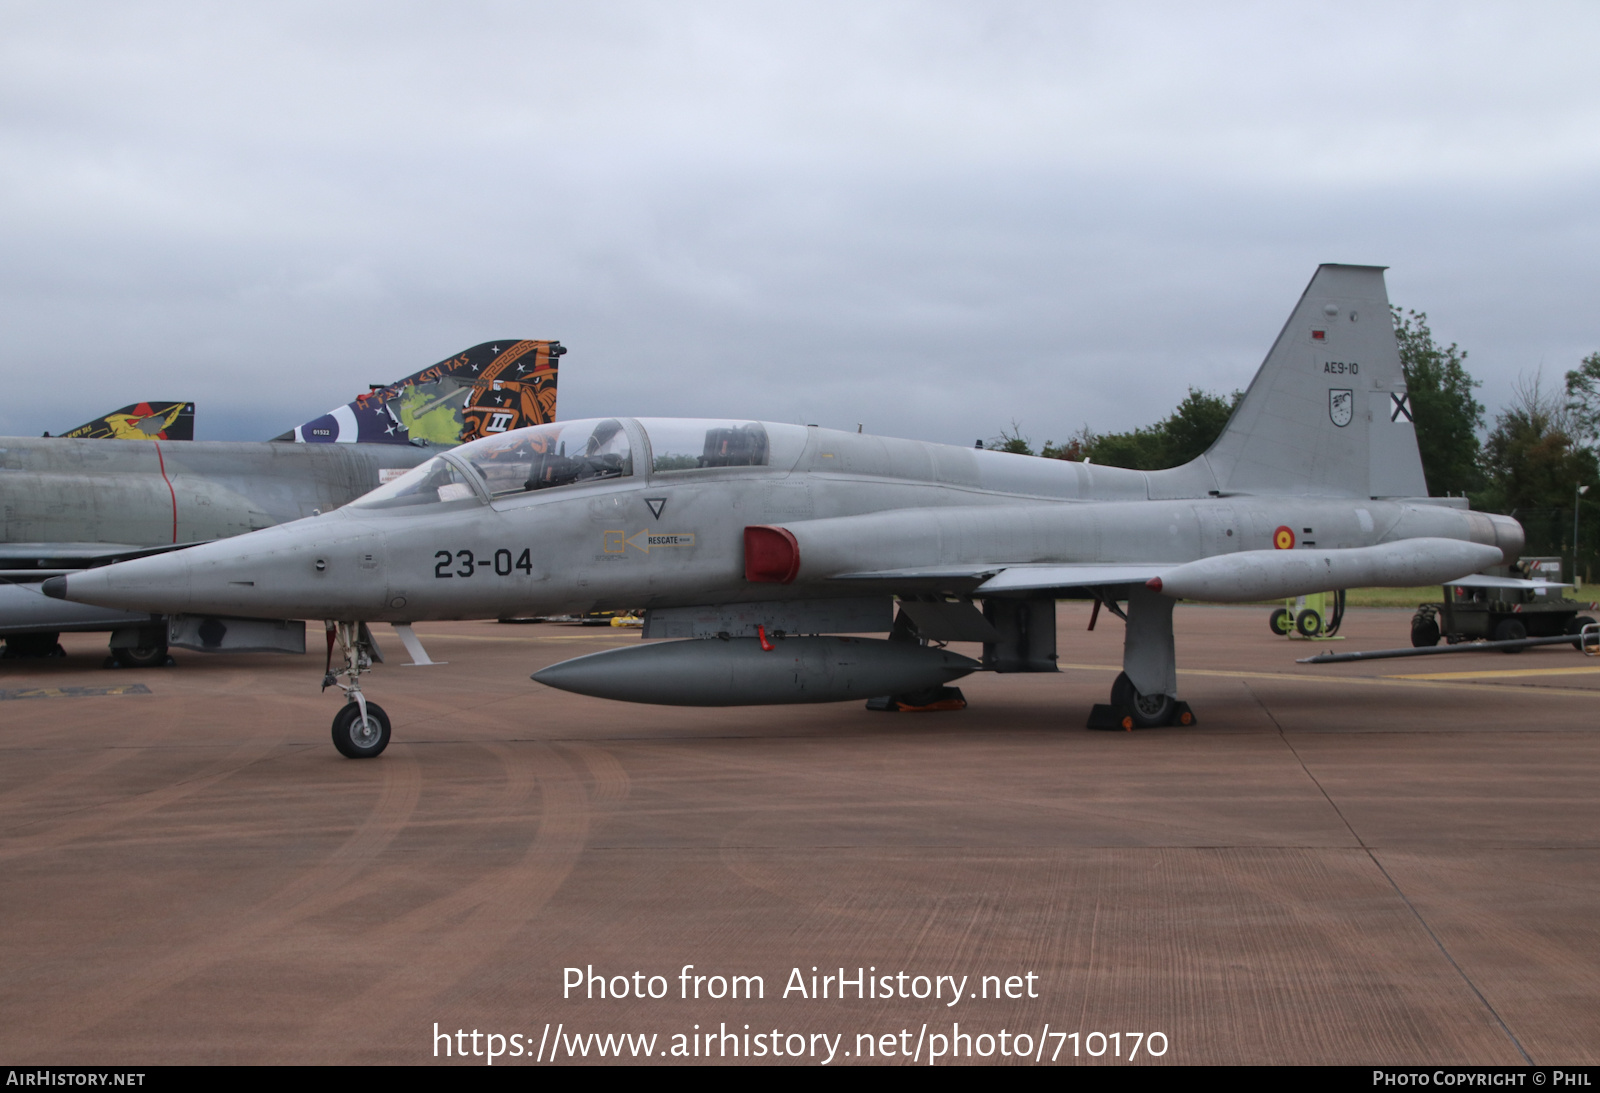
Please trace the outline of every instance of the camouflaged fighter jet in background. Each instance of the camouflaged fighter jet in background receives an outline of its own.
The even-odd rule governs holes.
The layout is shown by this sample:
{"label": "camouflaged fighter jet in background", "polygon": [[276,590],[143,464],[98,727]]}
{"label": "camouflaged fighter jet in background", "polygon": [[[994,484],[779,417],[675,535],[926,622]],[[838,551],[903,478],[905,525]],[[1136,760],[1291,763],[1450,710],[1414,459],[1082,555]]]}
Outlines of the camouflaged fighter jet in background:
{"label": "camouflaged fighter jet in background", "polygon": [[58,435],[63,438],[190,441],[194,439],[194,403],[147,401],[130,405]]}
{"label": "camouflaged fighter jet in background", "polygon": [[[1517,557],[1524,535],[1515,520],[1466,511],[1464,499],[1428,499],[1381,268],[1326,264],[1317,271],[1220,438],[1205,454],[1176,469],[1146,472],[767,422],[613,418],[553,423],[484,438],[439,456],[341,510],[230,540],[47,581],[46,593],[88,603],[219,619],[322,619],[341,652],[344,705],[333,721],[334,743],[345,756],[377,756],[391,738],[388,716],[361,693],[364,624],[389,620],[417,658],[410,622],[647,606],[644,637],[672,639],[582,656],[538,671],[538,682],[588,695],[648,703],[723,705],[878,699],[880,705],[940,705],[950,681],[973,671],[1056,672],[1056,600],[1089,597],[1125,621],[1122,673],[1091,719],[1119,727],[1191,723],[1176,676],[1171,612],[1178,597],[1233,603],[1351,587],[1433,585]],[[942,648],[944,641],[982,642],[981,662]],[[889,631],[888,639],[837,636]]]}
{"label": "camouflaged fighter jet in background", "polygon": [[176,633],[151,613],[91,608],[42,597],[38,585],[48,577],[266,528],[339,507],[435,456],[441,447],[554,420],[559,342],[506,340],[480,344],[385,387],[380,387],[277,438],[285,442],[193,442],[193,403],[139,403],[56,437],[0,439],[0,632],[7,657],[51,655],[61,631],[111,631],[111,656],[125,667],[164,664],[169,644],[232,651],[267,649],[293,652],[298,634],[283,626],[266,630],[252,639],[207,644],[215,630],[201,620]]}

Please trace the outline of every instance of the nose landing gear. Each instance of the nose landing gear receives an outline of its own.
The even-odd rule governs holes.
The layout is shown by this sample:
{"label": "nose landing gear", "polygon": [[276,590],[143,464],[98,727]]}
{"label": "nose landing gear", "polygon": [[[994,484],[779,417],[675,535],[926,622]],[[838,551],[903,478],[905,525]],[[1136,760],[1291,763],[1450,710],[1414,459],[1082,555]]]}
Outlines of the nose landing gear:
{"label": "nose landing gear", "polygon": [[[360,689],[359,675],[371,667],[374,659],[382,659],[364,624],[350,621],[327,621],[328,657],[322,689],[337,685],[346,695],[346,704],[332,720],[332,739],[335,747],[344,756],[355,759],[375,757],[383,752],[390,740],[391,726],[385,711],[375,703],[368,702]],[[331,668],[335,643],[340,647],[344,660],[344,666],[337,672]],[[339,682],[339,675],[347,676],[348,683]]]}
{"label": "nose landing gear", "polygon": [[334,745],[342,755],[354,759],[375,757],[387,747],[391,733],[390,722],[385,712],[375,703],[350,702],[337,713],[332,724],[332,737]]}

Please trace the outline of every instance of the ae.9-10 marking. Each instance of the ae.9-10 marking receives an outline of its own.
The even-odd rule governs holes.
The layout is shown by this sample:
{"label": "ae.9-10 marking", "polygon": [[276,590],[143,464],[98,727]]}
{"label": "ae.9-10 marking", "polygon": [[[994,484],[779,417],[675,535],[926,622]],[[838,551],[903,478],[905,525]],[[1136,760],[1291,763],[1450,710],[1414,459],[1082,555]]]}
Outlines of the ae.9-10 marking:
{"label": "ae.9-10 marking", "polygon": [[472,550],[442,550],[435,553],[436,562],[434,573],[436,578],[470,577],[480,570],[491,568],[496,575],[505,577],[518,570],[531,575],[532,568],[530,548],[525,548],[513,563],[512,550],[502,548],[495,551],[493,557],[476,558]]}

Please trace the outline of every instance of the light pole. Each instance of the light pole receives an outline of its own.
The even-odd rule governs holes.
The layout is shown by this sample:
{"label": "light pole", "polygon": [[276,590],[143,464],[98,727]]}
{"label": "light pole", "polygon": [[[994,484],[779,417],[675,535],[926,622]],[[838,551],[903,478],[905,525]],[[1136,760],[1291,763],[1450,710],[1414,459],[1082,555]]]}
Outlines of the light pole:
{"label": "light pole", "polygon": [[1586,485],[1575,487],[1574,518],[1573,557],[1573,569],[1572,573],[1574,585],[1578,584],[1577,578],[1578,570],[1579,507],[1582,495],[1586,493],[1590,487]]}

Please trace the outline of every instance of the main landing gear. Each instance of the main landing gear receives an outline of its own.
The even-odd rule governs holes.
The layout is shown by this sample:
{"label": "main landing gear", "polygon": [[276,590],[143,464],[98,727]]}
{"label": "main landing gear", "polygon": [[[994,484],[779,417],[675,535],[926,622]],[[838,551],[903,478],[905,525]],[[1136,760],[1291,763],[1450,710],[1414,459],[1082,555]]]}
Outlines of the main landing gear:
{"label": "main landing gear", "polygon": [[1123,730],[1169,726],[1191,726],[1197,720],[1188,705],[1176,697],[1177,684],[1172,624],[1173,600],[1137,585],[1129,589],[1124,652],[1124,670],[1115,679],[1108,704],[1094,705],[1087,726],[1092,729]]}
{"label": "main landing gear", "polygon": [[1138,691],[1125,671],[1118,675],[1112,687],[1109,704],[1096,704],[1091,711],[1088,727],[1096,729],[1127,730],[1172,726],[1189,726],[1195,724],[1195,717],[1188,704],[1169,694],[1159,693],[1145,694]]}
{"label": "main landing gear", "polygon": [[[372,758],[382,753],[389,743],[391,732],[389,719],[381,707],[366,700],[359,686],[359,675],[372,666],[375,647],[364,625],[358,622],[330,621],[326,624],[328,648],[327,668],[321,688],[337,686],[345,693],[346,703],[332,721],[332,737],[334,745],[341,754],[351,759]],[[333,650],[337,643],[343,655],[345,665],[337,672],[332,669]],[[339,683],[338,675],[347,676],[349,683]]]}

